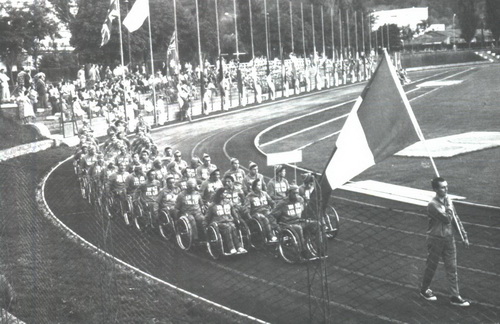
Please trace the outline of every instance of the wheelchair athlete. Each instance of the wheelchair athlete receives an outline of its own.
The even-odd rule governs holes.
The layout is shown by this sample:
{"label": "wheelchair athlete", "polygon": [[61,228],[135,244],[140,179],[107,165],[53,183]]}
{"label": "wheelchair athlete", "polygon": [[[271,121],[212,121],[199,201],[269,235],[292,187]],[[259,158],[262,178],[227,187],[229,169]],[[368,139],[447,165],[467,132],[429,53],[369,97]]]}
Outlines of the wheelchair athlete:
{"label": "wheelchair athlete", "polygon": [[118,206],[118,203],[121,202],[123,206],[127,206],[127,198],[126,194],[127,184],[127,179],[130,175],[126,170],[126,164],[122,162],[118,164],[118,169],[116,173],[110,175],[108,179],[108,184],[109,192],[115,203],[115,207]]}
{"label": "wheelchair athlete", "polygon": [[243,253],[248,252],[244,249],[238,234],[235,223],[238,222],[234,209],[229,203],[225,201],[224,196],[225,188],[219,188],[214,195],[212,204],[208,208],[206,220],[208,224],[216,223],[222,237],[222,241],[230,254]]}
{"label": "wheelchair athlete", "polygon": [[245,208],[249,213],[251,218],[257,219],[261,224],[264,230],[264,234],[268,239],[269,243],[274,243],[278,241],[272,230],[277,230],[278,228],[275,218],[269,220],[268,216],[272,208],[276,205],[267,192],[262,191],[261,179],[257,178],[258,179],[254,180],[251,187],[252,191],[247,195],[246,200]]}
{"label": "wheelchair athlete", "polygon": [[277,203],[276,207],[270,212],[269,217],[274,217],[280,225],[288,226],[297,236],[300,243],[301,254],[304,258],[307,254],[307,248],[305,242],[305,234],[313,238],[317,233],[317,227],[318,229],[317,221],[309,219],[304,219],[301,217],[304,209],[304,199],[299,194],[299,187],[295,185],[291,185],[286,198]]}
{"label": "wheelchair athlete", "polygon": [[189,179],[186,183],[186,189],[177,196],[175,207],[176,215],[179,217],[186,215],[193,230],[193,240],[205,240],[206,234],[205,236],[206,222],[205,217],[202,212],[203,204],[202,198],[200,194],[197,190],[197,183],[195,179]]}
{"label": "wheelchair athlete", "polygon": [[158,222],[158,197],[160,193],[161,189],[161,184],[156,178],[156,170],[149,170],[147,173],[147,181],[140,186],[137,191],[139,204],[140,203],[146,212],[147,209],[150,213],[152,224],[150,225],[155,226]]}
{"label": "wheelchair athlete", "polygon": [[161,191],[158,197],[159,211],[164,211],[168,214],[175,218],[175,206],[177,197],[180,193],[180,189],[175,186],[175,177],[169,174],[166,178],[166,185]]}

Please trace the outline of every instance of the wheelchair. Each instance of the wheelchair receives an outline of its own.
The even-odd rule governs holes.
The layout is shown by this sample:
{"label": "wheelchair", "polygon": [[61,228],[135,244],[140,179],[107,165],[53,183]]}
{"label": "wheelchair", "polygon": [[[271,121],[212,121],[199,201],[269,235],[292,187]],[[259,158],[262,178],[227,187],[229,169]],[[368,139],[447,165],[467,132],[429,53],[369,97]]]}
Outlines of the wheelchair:
{"label": "wheelchair", "polygon": [[280,229],[278,236],[279,243],[277,251],[279,255],[285,262],[293,264],[316,260],[320,258],[324,258],[327,256],[320,256],[319,251],[319,233],[312,237],[308,231],[303,231],[304,237],[304,242],[301,242],[293,227],[289,224],[279,223]]}
{"label": "wheelchair", "polygon": [[188,215],[182,215],[175,223],[175,232],[176,240],[177,244],[181,250],[188,251],[193,244],[194,238],[193,229],[189,220]]}
{"label": "wheelchair", "polygon": [[[235,255],[240,254],[244,254],[248,251],[242,252],[237,252],[234,254],[229,252],[223,241],[222,235],[220,232],[219,225],[216,223],[211,223],[207,228],[207,239],[206,246],[207,244],[207,249],[212,258],[216,260],[223,256]],[[239,239],[241,243],[243,248],[246,248],[245,245],[244,235],[242,233],[241,226],[237,226],[238,239]]]}
{"label": "wheelchair", "polygon": [[159,210],[159,220],[158,228],[160,236],[166,240],[169,241],[174,238],[176,234],[175,229],[175,224],[173,219],[169,212],[164,210]]}
{"label": "wheelchair", "polygon": [[90,204],[91,186],[90,181],[87,175],[85,174],[83,174],[79,176],[79,182],[81,194],[83,199],[86,199]]}
{"label": "wheelchair", "polygon": [[[251,247],[257,250],[261,250],[268,246],[276,246],[278,242],[271,242],[268,238],[265,232],[264,227],[261,221],[257,218],[251,218],[245,222],[248,227],[249,240]],[[274,236],[278,236],[278,233],[273,230],[272,229]]]}
{"label": "wheelchair", "polygon": [[134,210],[133,222],[135,227],[139,232],[143,232],[144,231],[148,228],[153,228],[153,219],[150,208],[146,204],[146,207],[140,200],[136,200],[138,201],[133,202]]}
{"label": "wheelchair", "polygon": [[338,234],[339,228],[339,217],[337,212],[333,207],[329,205],[326,209],[324,223],[325,221],[325,232],[327,239],[331,239],[335,238]]}

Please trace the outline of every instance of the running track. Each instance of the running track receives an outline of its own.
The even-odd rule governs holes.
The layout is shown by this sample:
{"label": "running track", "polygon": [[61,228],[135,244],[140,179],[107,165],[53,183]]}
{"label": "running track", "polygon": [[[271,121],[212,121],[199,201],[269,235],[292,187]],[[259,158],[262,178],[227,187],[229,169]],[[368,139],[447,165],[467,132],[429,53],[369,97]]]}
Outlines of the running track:
{"label": "running track", "polygon": [[[459,249],[459,269],[463,294],[475,301],[475,306],[467,310],[452,308],[445,303],[447,293],[440,267],[436,280],[435,290],[440,298],[438,304],[430,304],[418,298],[417,291],[425,257],[424,244],[425,214],[419,208],[348,193],[336,192],[334,201],[341,216],[341,231],[337,239],[329,242],[329,257],[327,261],[328,283],[330,294],[329,310],[332,320],[370,323],[401,322],[446,322],[481,323],[497,321],[500,316],[500,305],[495,287],[499,286],[498,258],[500,249],[499,224],[494,211],[471,209],[458,211],[467,225],[469,236],[477,238],[470,250]],[[157,235],[137,233],[117,219],[103,225],[90,206],[79,197],[75,178],[70,163],[64,163],[48,180],[45,192],[49,206],[64,223],[86,239],[124,261],[154,276],[221,304],[263,320],[275,323],[303,323],[309,320],[307,291],[307,265],[288,265],[274,258],[271,251],[253,252],[240,257],[213,262],[203,248],[189,253],[180,252],[171,242],[163,242]],[[153,136],[160,149],[170,144],[183,152],[184,158],[209,152],[213,161],[224,171],[230,167],[228,157],[238,157],[243,167],[251,160],[259,164],[262,173],[270,177],[272,170],[266,167],[265,156],[253,145],[255,137],[264,130],[283,121],[323,109],[322,113],[298,119],[287,132],[294,132],[306,127],[313,127],[306,138],[287,138],[261,147],[265,151],[270,152],[293,145],[297,148],[339,131],[343,123],[343,118],[362,89],[364,85],[351,85],[340,88],[201,121],[160,129]],[[412,79],[429,80],[442,79],[460,72],[463,79],[477,70],[463,67],[458,69],[429,71],[411,75]],[[418,88],[413,84],[405,87],[412,104],[418,104],[418,97],[436,95],[440,89]],[[307,155],[307,148],[304,155],[304,165],[321,172],[322,167],[317,157]],[[280,138],[279,130],[273,138],[262,136],[263,144]],[[320,127],[313,126],[333,118],[337,120]],[[372,215],[379,215],[375,222]]]}

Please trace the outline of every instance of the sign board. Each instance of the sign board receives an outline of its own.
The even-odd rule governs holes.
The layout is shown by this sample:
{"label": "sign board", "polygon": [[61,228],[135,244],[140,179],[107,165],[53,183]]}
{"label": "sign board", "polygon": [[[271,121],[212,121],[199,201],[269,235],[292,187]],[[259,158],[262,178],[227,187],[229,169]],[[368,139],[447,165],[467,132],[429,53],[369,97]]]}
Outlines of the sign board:
{"label": "sign board", "polygon": [[302,150],[295,150],[293,151],[284,152],[276,153],[272,153],[267,155],[267,166],[271,166],[280,164],[297,163],[302,162]]}

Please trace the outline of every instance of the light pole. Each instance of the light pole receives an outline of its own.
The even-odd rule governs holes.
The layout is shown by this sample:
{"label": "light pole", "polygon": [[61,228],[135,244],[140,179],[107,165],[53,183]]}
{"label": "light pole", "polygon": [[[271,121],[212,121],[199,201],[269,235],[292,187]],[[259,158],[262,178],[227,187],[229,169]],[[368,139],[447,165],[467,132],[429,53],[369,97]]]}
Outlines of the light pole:
{"label": "light pole", "polygon": [[452,18],[453,24],[452,22],[453,26],[453,50],[456,50],[456,46],[455,31],[455,18],[456,14],[454,12],[453,16],[453,20]]}

